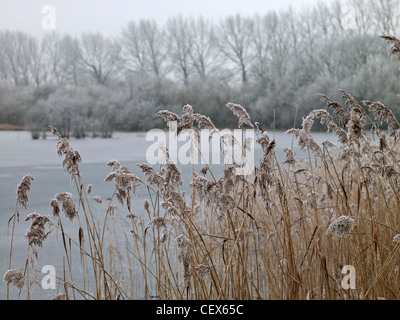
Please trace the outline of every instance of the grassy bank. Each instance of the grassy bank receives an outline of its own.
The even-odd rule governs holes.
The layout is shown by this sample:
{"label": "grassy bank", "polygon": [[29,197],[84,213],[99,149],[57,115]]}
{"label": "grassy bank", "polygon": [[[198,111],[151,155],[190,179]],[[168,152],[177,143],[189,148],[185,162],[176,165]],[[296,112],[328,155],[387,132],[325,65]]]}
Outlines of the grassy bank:
{"label": "grassy bank", "polygon": [[23,131],[27,129],[23,126],[14,125],[10,124],[3,123],[1,124],[0,125],[0,131]]}

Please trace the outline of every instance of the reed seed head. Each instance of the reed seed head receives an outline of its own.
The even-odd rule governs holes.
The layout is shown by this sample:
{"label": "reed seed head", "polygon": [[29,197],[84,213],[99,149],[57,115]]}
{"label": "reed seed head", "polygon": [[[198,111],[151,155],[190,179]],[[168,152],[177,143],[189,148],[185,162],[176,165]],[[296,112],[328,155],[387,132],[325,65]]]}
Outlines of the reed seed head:
{"label": "reed seed head", "polygon": [[341,216],[332,223],[331,224],[328,228],[326,233],[329,234],[335,234],[339,237],[347,237],[355,226],[355,220],[347,216]]}
{"label": "reed seed head", "polygon": [[3,280],[7,285],[12,284],[19,290],[23,290],[22,289],[24,286],[25,282],[25,278],[22,269],[9,269],[4,275]]}
{"label": "reed seed head", "polygon": [[22,206],[26,209],[27,208],[28,198],[27,194],[31,187],[31,183],[34,179],[34,177],[29,174],[28,174],[23,177],[23,178],[17,187],[17,203]]}
{"label": "reed seed head", "polygon": [[238,127],[240,128],[245,124],[250,125],[248,126],[254,127],[254,126],[251,121],[250,117],[245,108],[238,104],[230,103],[229,103],[225,106],[227,107],[232,111],[234,115],[238,117],[239,121],[238,122]]}
{"label": "reed seed head", "polygon": [[64,192],[66,193],[59,193],[55,195],[55,199],[60,203],[62,204],[62,210],[67,218],[71,220],[72,221],[77,215],[78,214],[74,203],[72,199],[72,194],[68,192]]}
{"label": "reed seed head", "polygon": [[28,240],[29,244],[29,246],[32,246],[43,247],[43,243],[47,238],[51,231],[46,232],[46,224],[51,224],[50,220],[48,216],[44,216],[36,213],[31,213],[26,217],[25,221],[27,221],[32,220],[31,225],[27,232],[26,231],[25,236]]}

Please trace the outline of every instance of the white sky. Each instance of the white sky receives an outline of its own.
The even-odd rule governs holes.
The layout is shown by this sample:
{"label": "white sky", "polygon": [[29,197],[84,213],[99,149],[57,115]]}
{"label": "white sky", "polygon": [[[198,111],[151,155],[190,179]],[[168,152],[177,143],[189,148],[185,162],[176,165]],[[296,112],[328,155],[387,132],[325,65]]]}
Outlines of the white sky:
{"label": "white sky", "polygon": [[[83,32],[100,32],[106,35],[118,35],[123,27],[131,20],[139,20],[143,18],[152,18],[162,24],[170,17],[179,15],[195,17],[201,15],[207,18],[217,20],[228,15],[239,13],[244,15],[261,14],[271,10],[287,9],[290,5],[295,9],[315,4],[319,0],[196,0],[67,0],[0,0],[0,30],[20,30],[36,35],[40,35],[46,32],[41,26],[43,17],[42,8],[46,5],[53,5],[56,11],[56,30],[61,33],[68,33],[72,35],[77,35]],[[326,2],[330,0],[322,0]]]}

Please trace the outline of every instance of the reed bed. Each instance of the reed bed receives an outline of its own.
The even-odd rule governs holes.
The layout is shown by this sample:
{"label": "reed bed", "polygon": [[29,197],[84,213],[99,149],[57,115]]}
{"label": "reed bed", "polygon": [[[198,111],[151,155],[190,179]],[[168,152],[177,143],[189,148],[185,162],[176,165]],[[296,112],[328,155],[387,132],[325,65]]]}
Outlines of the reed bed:
{"label": "reed bed", "polygon": [[[391,110],[379,102],[357,101],[342,89],[343,104],[321,95],[327,107],[313,111],[303,119],[302,127],[286,131],[307,155],[303,160],[296,159],[292,149],[285,148],[286,161],[278,161],[275,151],[279,146],[259,124],[252,121],[243,106],[230,103],[226,106],[237,116],[239,128],[253,127],[264,155],[253,173],[245,176],[235,174],[236,163],[225,165],[222,176],[217,177],[207,164],[198,173],[194,169],[189,181],[184,181],[179,167],[169,160],[158,170],[146,163],[137,164],[143,174],[139,177],[115,160],[109,160],[110,173],[104,183],[115,183],[115,192],[106,200],[90,196],[92,186],[85,187],[79,168],[80,154],[52,126],[52,134],[58,137],[57,150],[72,184],[76,185],[76,193],[59,193],[48,203],[54,212],[52,217],[31,213],[24,218],[32,223],[27,233],[27,257],[25,266],[15,270],[12,265],[12,247],[14,230],[18,225],[21,210],[27,211],[28,195],[34,177],[26,175],[18,186],[15,212],[9,221],[11,244],[8,270],[4,276],[4,281],[20,290],[27,287],[27,296],[39,283],[34,271],[39,257],[37,248],[44,245],[50,231],[59,230],[63,244],[63,274],[56,277],[60,292],[54,299],[185,299],[224,300],[232,299],[293,300],[323,300],[398,299],[400,295],[399,247],[400,237],[400,173],[399,154],[400,124]],[[203,128],[219,133],[209,117],[195,113],[188,104],[180,115],[164,110],[157,114],[167,121],[176,121],[179,133],[189,129],[195,132]],[[314,121],[318,121],[337,137],[337,144],[327,141],[317,145],[311,134]],[[345,289],[342,284],[343,266],[353,266],[356,273],[355,288]],[[79,279],[72,273],[73,250],[78,250],[83,273]],[[105,212],[104,220],[98,224],[91,209],[94,202],[103,203]],[[391,45],[390,53],[397,58],[400,51],[399,39],[382,35]],[[148,198],[143,205],[133,200],[137,188],[147,188]],[[75,219],[79,221],[79,228],[73,236],[64,232],[64,225]],[[141,205],[145,216],[134,215],[133,207]],[[193,145],[197,148],[197,139],[193,139]],[[165,147],[165,155],[168,160],[168,151]]]}

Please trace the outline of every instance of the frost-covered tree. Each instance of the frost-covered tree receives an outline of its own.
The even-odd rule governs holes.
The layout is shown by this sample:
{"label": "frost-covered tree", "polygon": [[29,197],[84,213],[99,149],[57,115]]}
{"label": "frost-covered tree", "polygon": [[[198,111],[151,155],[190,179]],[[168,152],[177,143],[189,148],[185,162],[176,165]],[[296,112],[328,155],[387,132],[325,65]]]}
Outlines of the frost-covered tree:
{"label": "frost-covered tree", "polygon": [[126,60],[129,64],[129,69],[135,72],[152,74],[157,78],[165,76],[166,71],[165,60],[167,52],[166,39],[163,31],[160,30],[155,21],[151,20],[141,20],[137,23],[133,21],[128,23],[127,27],[123,29],[122,34],[123,51]]}
{"label": "frost-covered tree", "polygon": [[189,85],[189,76],[192,70],[191,61],[192,40],[189,27],[189,23],[188,19],[178,16],[179,17],[170,18],[167,23],[166,28],[168,43],[169,58],[173,67],[182,79],[185,86]]}
{"label": "frost-covered tree", "polygon": [[83,70],[90,74],[96,84],[106,85],[116,78],[118,70],[122,67],[121,51],[121,45],[115,40],[105,37],[99,33],[86,33],[81,36],[79,50],[77,54],[80,63]]}
{"label": "frost-covered tree", "polygon": [[224,55],[232,62],[240,73],[242,82],[244,83],[248,81],[248,73],[249,65],[254,56],[253,49],[253,35],[254,23],[251,18],[241,16],[239,13],[238,15],[228,17],[222,20],[219,27],[219,48]]}
{"label": "frost-covered tree", "polygon": [[218,65],[219,60],[216,40],[214,28],[210,21],[202,17],[196,19],[191,18],[188,22],[188,27],[190,31],[191,47],[189,53],[191,61],[200,79],[205,81],[210,72],[219,70]]}
{"label": "frost-covered tree", "polygon": [[29,67],[30,63],[29,61],[30,57],[29,55],[31,50],[30,45],[33,38],[22,32],[18,32],[4,31],[0,33],[0,47],[2,47],[2,57],[4,60],[5,67],[2,69],[8,74],[8,78],[11,78],[15,86],[25,85],[25,86],[29,85],[30,80]]}
{"label": "frost-covered tree", "polygon": [[114,130],[143,130],[164,124],[154,115],[160,110],[166,108],[180,112],[183,105],[190,104],[199,112],[211,117],[218,126],[234,126],[234,119],[228,116],[223,106],[230,101],[241,104],[265,127],[286,128],[293,126],[295,116],[298,122],[312,109],[325,107],[318,94],[322,92],[333,98],[341,99],[337,89],[346,88],[356,98],[380,101],[396,112],[400,110],[397,84],[398,68],[389,62],[384,42],[378,36],[384,33],[396,35],[400,30],[400,0],[333,0],[328,3],[320,3],[300,9],[291,8],[274,12],[260,12],[254,16],[234,15],[212,21],[204,17],[172,17],[164,24],[151,20],[130,21],[118,37],[105,36],[97,32],[76,36],[48,33],[40,38],[18,31],[0,31],[0,122],[27,126],[38,137],[47,127],[46,121],[58,127],[64,135],[83,137],[89,135],[110,136]]}
{"label": "frost-covered tree", "polygon": [[77,77],[78,76],[77,69],[77,61],[78,57],[77,52],[79,52],[78,46],[79,46],[78,42],[68,35],[61,36],[60,34],[56,33],[45,34],[42,40],[42,44],[47,63],[47,77],[48,81],[60,86],[70,83],[78,84]]}

